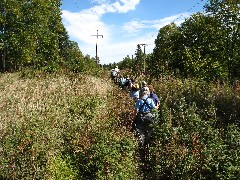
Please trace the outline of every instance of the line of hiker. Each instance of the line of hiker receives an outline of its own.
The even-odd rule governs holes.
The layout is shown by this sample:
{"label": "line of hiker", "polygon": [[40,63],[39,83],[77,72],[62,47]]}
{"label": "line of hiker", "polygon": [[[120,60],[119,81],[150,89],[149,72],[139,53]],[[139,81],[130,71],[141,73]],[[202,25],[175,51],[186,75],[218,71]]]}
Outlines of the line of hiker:
{"label": "line of hiker", "polygon": [[111,70],[111,77],[114,83],[119,85],[120,87],[128,92],[129,92],[129,97],[133,99],[135,103],[133,119],[132,127],[132,131],[136,130],[139,135],[140,133],[140,138],[143,138],[142,141],[144,143],[148,142],[150,137],[151,137],[152,131],[152,126],[149,124],[153,124],[157,119],[158,115],[158,109],[160,105],[160,100],[155,91],[153,86],[146,83],[146,81],[138,82],[133,78],[129,78],[129,76],[125,77],[121,75],[119,70],[117,66],[115,67],[117,68]]}

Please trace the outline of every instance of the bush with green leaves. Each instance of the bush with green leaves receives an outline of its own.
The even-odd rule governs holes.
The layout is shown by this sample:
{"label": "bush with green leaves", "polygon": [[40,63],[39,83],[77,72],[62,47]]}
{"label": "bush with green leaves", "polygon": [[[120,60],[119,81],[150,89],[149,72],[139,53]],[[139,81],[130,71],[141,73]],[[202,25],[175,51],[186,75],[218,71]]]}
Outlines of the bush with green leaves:
{"label": "bush with green leaves", "polygon": [[154,127],[153,139],[149,151],[149,172],[144,171],[139,153],[138,141],[130,131],[133,114],[134,104],[125,91],[119,89],[111,83],[106,73],[100,77],[75,73],[63,74],[55,73],[49,74],[30,70],[23,73],[5,73],[0,75],[0,116],[1,120],[0,127],[0,179],[143,179],[143,174],[150,179],[240,179],[240,151],[240,128],[239,124],[240,98],[239,92],[235,91],[229,84],[212,83],[187,79],[178,79],[171,77],[165,77],[156,81],[152,81],[157,93],[161,98],[161,106],[157,123]]}
{"label": "bush with green leaves", "polygon": [[238,149],[240,148],[239,138],[240,134],[239,118],[240,106],[240,96],[229,84],[207,83],[203,81],[170,79],[159,81],[155,84],[158,94],[162,97],[161,108],[161,114],[158,125],[155,126],[153,146],[151,148],[151,155],[152,159],[151,164],[152,169],[151,176],[156,179],[240,179],[240,160],[239,162],[240,153]]}
{"label": "bush with green leaves", "polygon": [[30,72],[29,78],[20,73],[9,73],[1,74],[0,80],[1,88],[0,97],[1,111],[0,115],[1,119],[0,129],[1,133],[0,138],[0,179],[104,179],[107,177],[109,179],[132,179],[137,176],[137,170],[135,157],[134,153],[137,147],[135,140],[126,128],[114,128],[111,124],[117,124],[123,127],[118,118],[113,118],[118,112],[113,107],[114,102],[112,92],[112,87],[108,80],[88,75],[74,74],[55,74],[35,73],[36,77]]}

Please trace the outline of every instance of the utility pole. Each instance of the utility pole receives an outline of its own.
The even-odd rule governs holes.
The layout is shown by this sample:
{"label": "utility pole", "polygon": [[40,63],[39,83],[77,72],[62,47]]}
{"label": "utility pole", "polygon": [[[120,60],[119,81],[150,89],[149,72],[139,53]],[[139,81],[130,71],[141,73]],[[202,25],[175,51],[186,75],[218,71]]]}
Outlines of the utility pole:
{"label": "utility pole", "polygon": [[[96,42],[96,62],[98,65],[99,61],[99,60],[97,52],[97,41]],[[97,31],[97,34],[96,35],[92,35],[92,36],[96,36],[97,38],[98,41],[98,37],[101,36],[103,39],[103,35],[99,35],[98,33],[98,29]]]}
{"label": "utility pole", "polygon": [[145,48],[147,45],[148,44],[138,44],[144,47],[144,75],[145,73],[145,63],[146,59]]}

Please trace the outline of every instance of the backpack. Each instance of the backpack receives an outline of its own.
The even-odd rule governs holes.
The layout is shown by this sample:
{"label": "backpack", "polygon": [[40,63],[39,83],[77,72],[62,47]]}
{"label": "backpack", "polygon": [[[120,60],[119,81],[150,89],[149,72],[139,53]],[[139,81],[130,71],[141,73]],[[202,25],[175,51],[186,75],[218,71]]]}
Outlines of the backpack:
{"label": "backpack", "polygon": [[136,119],[134,121],[135,125],[137,129],[146,130],[150,129],[150,124],[156,123],[155,122],[155,115],[151,112],[144,113],[140,112],[140,111],[145,104],[150,108],[148,109],[151,109],[147,103],[146,100],[148,99],[145,99],[143,104],[140,108],[138,113],[137,114]]}
{"label": "backpack", "polygon": [[130,79],[126,79],[125,84],[126,87],[130,87],[131,81]]}
{"label": "backpack", "polygon": [[156,94],[152,93],[150,93],[150,97],[154,102],[154,103],[156,106],[159,101],[159,99]]}

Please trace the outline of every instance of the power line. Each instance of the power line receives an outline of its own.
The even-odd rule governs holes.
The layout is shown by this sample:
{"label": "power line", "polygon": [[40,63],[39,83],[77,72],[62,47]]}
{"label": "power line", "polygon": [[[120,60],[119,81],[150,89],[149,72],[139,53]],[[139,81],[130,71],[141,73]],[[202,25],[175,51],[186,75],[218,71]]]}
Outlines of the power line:
{"label": "power line", "polygon": [[[204,0],[200,0],[192,6],[188,9],[187,9],[186,13],[190,12],[191,11],[195,8],[199,6],[201,2],[204,2]],[[181,14],[181,15],[173,20],[172,23],[174,23],[178,20],[184,17],[184,14]],[[152,33],[151,37],[156,36],[158,35],[159,31]],[[147,45],[150,45],[155,44],[153,43],[149,44]],[[149,38],[146,40],[150,40],[150,36]],[[201,11],[203,12],[206,10]]]}
{"label": "power line", "polygon": [[[202,2],[205,0],[200,0],[199,2],[198,2],[195,4],[190,8],[185,12],[187,13],[189,12],[198,6],[199,4],[200,6],[200,1],[201,1]],[[173,23],[179,19],[183,18],[183,14],[180,15],[180,16],[173,20]],[[204,12],[204,11],[203,10],[203,12]]]}

